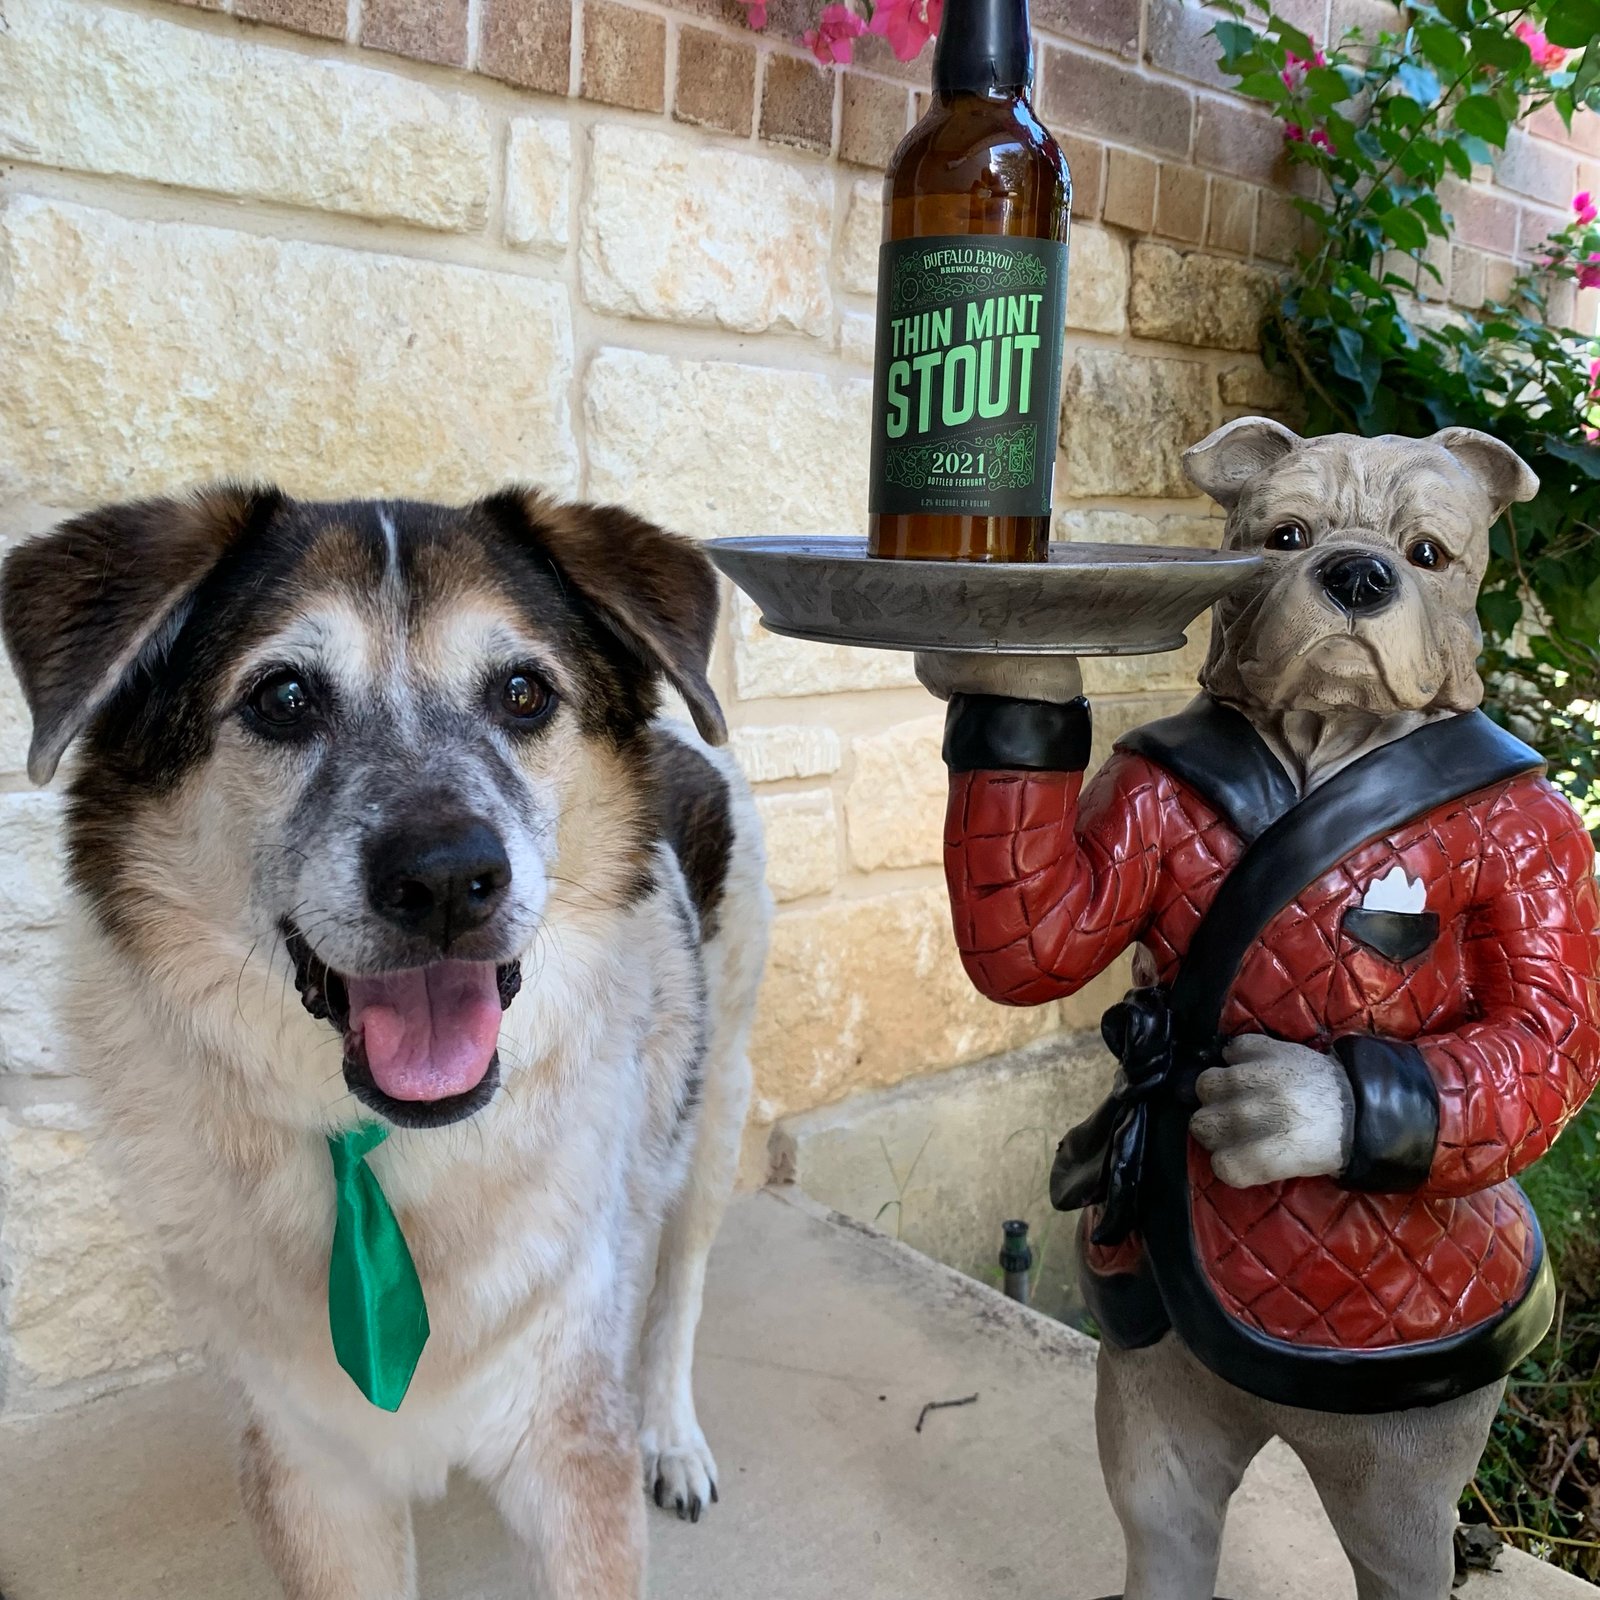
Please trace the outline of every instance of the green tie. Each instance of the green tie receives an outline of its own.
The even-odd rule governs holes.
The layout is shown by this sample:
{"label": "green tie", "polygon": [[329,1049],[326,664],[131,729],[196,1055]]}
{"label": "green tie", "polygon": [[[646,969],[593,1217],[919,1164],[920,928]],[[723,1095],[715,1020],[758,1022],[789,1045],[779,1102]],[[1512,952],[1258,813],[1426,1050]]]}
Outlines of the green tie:
{"label": "green tie", "polygon": [[365,1157],[388,1137],[389,1128],[369,1123],[328,1139],[336,1186],[336,1218],[330,1263],[328,1293],[330,1330],[337,1360],[370,1402],[392,1413],[401,1406],[430,1330],[421,1284],[399,1223]]}

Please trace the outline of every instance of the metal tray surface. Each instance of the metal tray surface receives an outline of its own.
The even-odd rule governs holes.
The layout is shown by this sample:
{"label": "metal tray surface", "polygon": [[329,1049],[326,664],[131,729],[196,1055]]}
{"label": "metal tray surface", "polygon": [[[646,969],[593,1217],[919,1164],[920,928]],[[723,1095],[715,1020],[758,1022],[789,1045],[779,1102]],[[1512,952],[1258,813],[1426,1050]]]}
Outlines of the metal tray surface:
{"label": "metal tray surface", "polygon": [[1051,544],[1048,563],[1014,564],[875,559],[867,556],[865,539],[756,536],[708,540],[707,552],[721,571],[756,602],[769,632],[818,642],[900,650],[932,649],[1001,654],[1117,655],[1158,653],[1182,647],[1187,626],[1220,598],[1261,568],[1264,559],[1257,554],[1172,547],[1061,542]]}

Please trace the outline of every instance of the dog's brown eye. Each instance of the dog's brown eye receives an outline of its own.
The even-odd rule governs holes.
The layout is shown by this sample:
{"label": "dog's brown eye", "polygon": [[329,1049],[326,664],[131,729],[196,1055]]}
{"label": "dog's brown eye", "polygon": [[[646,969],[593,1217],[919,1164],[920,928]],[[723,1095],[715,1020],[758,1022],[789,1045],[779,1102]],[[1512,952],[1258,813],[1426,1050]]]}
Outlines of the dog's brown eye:
{"label": "dog's brown eye", "polygon": [[1420,539],[1411,544],[1407,550],[1407,557],[1413,565],[1427,569],[1435,569],[1444,565],[1447,559],[1441,547],[1432,540]]}
{"label": "dog's brown eye", "polygon": [[1287,521],[1275,526],[1266,541],[1266,547],[1277,550],[1293,551],[1305,549],[1309,544],[1309,535],[1304,526],[1297,522]]}
{"label": "dog's brown eye", "polygon": [[254,688],[248,702],[252,712],[265,723],[274,728],[287,728],[301,721],[311,709],[311,697],[302,680],[290,671],[280,671],[270,675]]}
{"label": "dog's brown eye", "polygon": [[514,718],[521,720],[534,718],[544,711],[550,700],[549,692],[539,680],[529,674],[518,672],[509,676],[502,689],[502,704],[505,711]]}

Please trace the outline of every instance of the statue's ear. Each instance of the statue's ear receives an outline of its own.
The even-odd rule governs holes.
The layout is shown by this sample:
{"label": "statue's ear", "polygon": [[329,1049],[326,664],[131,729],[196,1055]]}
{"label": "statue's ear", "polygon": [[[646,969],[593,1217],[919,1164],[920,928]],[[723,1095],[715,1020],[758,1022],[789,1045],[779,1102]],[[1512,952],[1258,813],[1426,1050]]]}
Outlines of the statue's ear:
{"label": "statue's ear", "polygon": [[725,717],[707,676],[718,618],[719,594],[715,570],[700,546],[614,506],[558,503],[532,491],[511,488],[480,503],[482,509],[551,561],[565,582],[583,597],[601,623],[649,673],[664,678],[681,694],[703,739],[721,746],[728,738]]}
{"label": "statue's ear", "polygon": [[1299,447],[1303,441],[1290,428],[1265,417],[1244,417],[1226,424],[1186,451],[1181,462],[1190,482],[1225,508],[1232,509],[1248,480]]}
{"label": "statue's ear", "polygon": [[1511,448],[1487,433],[1467,427],[1451,427],[1434,434],[1429,441],[1445,448],[1480,485],[1492,504],[1494,517],[1498,518],[1510,504],[1532,500],[1539,492],[1540,480],[1523,459]]}
{"label": "statue's ear", "polygon": [[106,507],[68,521],[50,533],[21,544],[8,555],[0,572],[0,629],[33,721],[27,773],[36,784],[49,783],[64,752],[135,670],[158,657],[182,626],[193,591],[248,524],[270,514],[283,501],[278,492],[222,485],[182,499],[160,499]]}

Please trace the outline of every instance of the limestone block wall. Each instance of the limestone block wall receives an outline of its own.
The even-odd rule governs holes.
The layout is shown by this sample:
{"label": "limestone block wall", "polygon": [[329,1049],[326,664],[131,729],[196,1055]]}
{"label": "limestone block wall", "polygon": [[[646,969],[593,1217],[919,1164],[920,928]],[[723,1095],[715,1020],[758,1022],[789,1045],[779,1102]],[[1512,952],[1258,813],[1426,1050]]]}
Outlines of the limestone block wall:
{"label": "limestone block wall", "polygon": [[[803,0],[772,0],[768,30],[753,34],[734,0],[0,0],[0,543],[93,504],[230,475],[275,479],[298,495],[472,496],[512,478],[624,504],[692,535],[862,531],[880,169],[919,111],[928,61],[902,65],[869,39],[850,72],[820,71],[794,40],[813,17]],[[1040,110],[1065,144],[1077,184],[1057,533],[1068,538],[1212,543],[1219,529],[1178,471],[1180,450],[1229,415],[1294,403],[1254,357],[1256,323],[1299,227],[1271,121],[1228,97],[1212,65],[1211,16],[1178,0],[1037,0]],[[1093,1023],[1121,975],[1062,1006],[1013,1012],[976,998],[951,955],[938,863],[943,787],[936,713],[901,657],[805,647],[762,634],[749,607],[729,596],[713,674],[767,824],[779,918],[754,1050],[758,1082],[744,1178],[759,1182],[776,1117]],[[51,1019],[50,984],[63,959],[56,799],[27,791],[25,718],[8,675],[0,703],[0,1405],[33,1409],[163,1368],[181,1347],[144,1252],[87,1153],[80,1089]],[[1452,196],[1460,224],[1442,268],[1459,303],[1476,304],[1584,185],[1600,138],[1554,127],[1520,136],[1499,178]],[[1119,729],[1176,707],[1190,694],[1203,640],[1168,658],[1091,665],[1101,751]],[[1375,0],[1296,1],[1314,32],[1389,15]]]}

